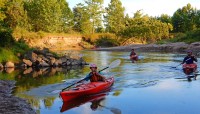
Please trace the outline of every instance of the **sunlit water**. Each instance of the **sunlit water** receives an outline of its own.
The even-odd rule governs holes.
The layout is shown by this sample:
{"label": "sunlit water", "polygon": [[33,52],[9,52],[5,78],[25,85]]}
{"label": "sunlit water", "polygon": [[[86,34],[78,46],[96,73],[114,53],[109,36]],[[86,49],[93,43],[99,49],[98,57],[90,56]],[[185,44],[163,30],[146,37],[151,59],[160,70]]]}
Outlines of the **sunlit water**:
{"label": "sunlit water", "polygon": [[[116,52],[94,51],[83,51],[80,52],[88,63],[95,63],[99,65],[99,70],[107,66],[113,61],[117,59],[121,60],[120,66],[102,72],[106,77],[115,76],[115,83],[110,92],[105,95],[101,96],[96,100],[91,100],[88,102],[84,102],[73,108],[66,110],[67,106],[62,108],[63,103],[61,98],[59,98],[59,93],[61,89],[81,79],[90,71],[88,66],[83,67],[48,69],[41,69],[36,72],[27,73],[27,72],[20,70],[15,71],[9,74],[2,72],[0,75],[1,79],[17,80],[17,86],[14,92],[16,96],[27,99],[28,101],[37,112],[39,114],[58,114],[62,112],[64,114],[200,114],[200,101],[199,103],[200,94],[199,90],[200,86],[200,79],[189,81],[186,79],[174,79],[177,77],[185,77],[180,65],[176,68],[171,68],[179,65],[185,55],[183,54],[159,53],[138,53],[140,60],[135,63],[131,63],[129,59],[129,52]],[[101,105],[101,106],[90,108],[95,104]]]}

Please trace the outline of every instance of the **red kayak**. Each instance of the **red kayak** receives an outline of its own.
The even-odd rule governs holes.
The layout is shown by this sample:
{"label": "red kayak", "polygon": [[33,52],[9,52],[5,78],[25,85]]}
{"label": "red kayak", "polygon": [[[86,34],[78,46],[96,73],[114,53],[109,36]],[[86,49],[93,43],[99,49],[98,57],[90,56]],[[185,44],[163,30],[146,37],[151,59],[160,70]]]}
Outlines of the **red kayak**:
{"label": "red kayak", "polygon": [[108,79],[107,77],[106,82],[92,82],[85,84],[81,84],[77,86],[66,91],[64,91],[60,92],[60,95],[63,100],[64,101],[68,101],[79,97],[88,96],[100,93],[108,90],[112,86],[114,82],[114,78],[112,77],[109,78]]}
{"label": "red kayak", "polygon": [[184,73],[188,75],[194,72],[194,70],[195,72],[197,68],[197,64],[193,63],[194,64],[183,64],[183,67],[182,65]]}

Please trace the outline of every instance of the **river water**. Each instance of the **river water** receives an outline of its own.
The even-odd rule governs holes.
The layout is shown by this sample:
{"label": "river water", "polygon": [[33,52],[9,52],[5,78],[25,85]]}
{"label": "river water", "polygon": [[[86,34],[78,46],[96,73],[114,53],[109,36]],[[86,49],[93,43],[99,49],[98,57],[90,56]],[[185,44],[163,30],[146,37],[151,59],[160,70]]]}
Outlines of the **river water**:
{"label": "river water", "polygon": [[199,103],[200,94],[199,90],[200,84],[200,79],[189,81],[186,79],[175,79],[178,77],[184,77],[185,75],[182,70],[181,66],[178,66],[181,62],[185,54],[159,53],[139,53],[139,61],[132,63],[129,59],[129,52],[117,52],[95,51],[81,51],[76,53],[82,54],[86,62],[91,63],[96,63],[99,70],[105,67],[115,60],[120,58],[121,63],[118,67],[106,70],[101,73],[107,77],[114,76],[115,82],[109,93],[99,95],[88,99],[71,102],[63,103],[59,95],[60,90],[86,76],[90,71],[89,66],[79,67],[74,67],[43,69],[27,69],[26,71],[22,70],[18,70],[8,73],[4,71],[0,73],[0,79],[16,80],[17,84],[13,95],[26,99],[39,114],[93,114],[147,114],[200,114],[200,101]]}

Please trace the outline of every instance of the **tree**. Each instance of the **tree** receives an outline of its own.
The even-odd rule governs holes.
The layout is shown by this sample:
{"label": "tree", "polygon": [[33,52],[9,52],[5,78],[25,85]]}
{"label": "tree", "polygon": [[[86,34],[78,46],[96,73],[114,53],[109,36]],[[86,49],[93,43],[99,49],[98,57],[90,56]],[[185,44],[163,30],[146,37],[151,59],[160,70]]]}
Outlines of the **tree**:
{"label": "tree", "polygon": [[6,18],[4,19],[4,23],[10,27],[12,29],[16,29],[14,28],[19,27],[28,28],[27,13],[24,9],[24,4],[23,0],[9,0],[11,1],[7,1],[5,5],[6,8],[5,11]]}
{"label": "tree", "polygon": [[74,27],[75,31],[87,34],[92,33],[92,27],[93,29],[92,25],[92,22],[90,20],[90,15],[88,14],[86,6],[84,6],[84,5],[80,3],[81,4],[77,4],[77,6],[73,8],[74,20]]}
{"label": "tree", "polygon": [[66,31],[68,27],[66,26],[71,26],[72,18],[72,13],[68,6],[68,3],[64,0],[32,0],[26,2],[26,6],[25,6],[28,12],[28,15],[30,19],[29,21],[33,27],[33,31],[37,31],[54,32],[66,32]]}
{"label": "tree", "polygon": [[5,10],[5,6],[6,0],[1,0],[0,3],[0,21],[2,21],[5,17],[6,19]]}
{"label": "tree", "polygon": [[125,28],[125,24],[124,13],[125,9],[123,6],[122,8],[122,4],[120,0],[111,0],[111,1],[107,8],[106,9],[106,13],[108,13],[104,16],[105,20],[106,25],[105,23],[105,25],[108,32],[114,33],[116,34],[120,31]]}
{"label": "tree", "polygon": [[132,38],[139,40],[144,43],[149,42],[156,42],[158,40],[165,39],[169,37],[169,33],[170,27],[167,23],[164,23],[154,18],[150,17],[147,15],[145,15],[143,16],[140,11],[137,11],[134,15],[134,17],[132,18],[128,18],[128,16],[126,16],[126,28],[124,30],[120,31],[120,35],[125,38],[124,41],[124,42],[129,39]]}
{"label": "tree", "polygon": [[95,29],[102,28],[102,20],[103,8],[103,4],[104,0],[85,0],[86,5],[87,3],[86,9],[87,7],[87,13],[88,13],[90,17],[90,21],[92,22],[92,33],[93,33],[97,30]]}
{"label": "tree", "polygon": [[190,5],[192,4],[188,4],[182,8],[180,8],[173,14],[172,18],[172,22],[174,29],[173,33],[174,32],[185,32],[193,30],[195,30],[197,25],[196,26],[195,19],[197,10]]}
{"label": "tree", "polygon": [[170,23],[171,25],[172,22],[171,17],[169,15],[165,14],[161,14],[161,16],[159,17],[157,17],[157,19],[164,23]]}

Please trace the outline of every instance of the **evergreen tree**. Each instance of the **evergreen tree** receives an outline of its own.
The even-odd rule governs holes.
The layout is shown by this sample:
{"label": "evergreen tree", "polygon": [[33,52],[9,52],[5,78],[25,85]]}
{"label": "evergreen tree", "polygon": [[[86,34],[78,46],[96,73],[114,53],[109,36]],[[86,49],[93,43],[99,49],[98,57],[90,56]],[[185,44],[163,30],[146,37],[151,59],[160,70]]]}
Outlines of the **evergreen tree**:
{"label": "evergreen tree", "polygon": [[107,8],[106,7],[106,12],[107,14],[103,17],[105,17],[105,21],[106,25],[105,23],[106,29],[107,31],[113,33],[117,33],[123,29],[125,28],[125,24],[124,13],[125,9],[126,8],[122,7],[122,4],[120,0],[111,0],[111,1]]}

